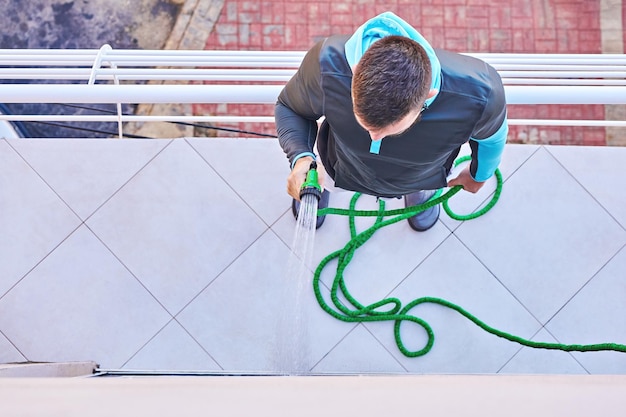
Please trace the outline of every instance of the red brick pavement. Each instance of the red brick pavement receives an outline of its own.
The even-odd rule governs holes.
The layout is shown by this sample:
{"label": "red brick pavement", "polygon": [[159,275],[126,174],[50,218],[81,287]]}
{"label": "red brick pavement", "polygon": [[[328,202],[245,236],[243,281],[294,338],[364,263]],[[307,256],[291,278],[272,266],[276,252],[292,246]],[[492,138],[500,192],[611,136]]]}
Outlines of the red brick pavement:
{"label": "red brick pavement", "polygon": [[[568,53],[601,53],[600,0],[357,0],[279,1],[226,0],[222,12],[206,45],[206,49],[266,50],[307,50],[319,39],[332,34],[352,33],[363,22],[381,12],[392,11],[416,27],[434,46],[458,52]],[[511,127],[510,142],[603,145],[605,141],[605,128],[569,128]],[[576,106],[545,106],[509,106],[509,118],[571,118],[604,119],[604,105]],[[272,114],[273,106],[222,106],[197,106],[196,112],[216,114],[227,112],[231,114]],[[275,132],[273,127],[253,124],[238,127],[253,131]]]}

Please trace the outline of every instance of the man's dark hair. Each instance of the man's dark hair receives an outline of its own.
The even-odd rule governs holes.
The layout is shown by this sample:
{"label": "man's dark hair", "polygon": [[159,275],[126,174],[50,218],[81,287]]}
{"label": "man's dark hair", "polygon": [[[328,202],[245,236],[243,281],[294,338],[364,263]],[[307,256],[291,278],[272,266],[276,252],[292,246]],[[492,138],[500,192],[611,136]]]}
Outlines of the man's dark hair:
{"label": "man's dark hair", "polygon": [[370,128],[382,128],[400,120],[410,112],[417,109],[426,99],[431,86],[432,71],[429,59],[423,47],[411,39],[400,36],[387,36],[373,43],[363,55],[355,68],[352,83],[352,95],[355,114]]}

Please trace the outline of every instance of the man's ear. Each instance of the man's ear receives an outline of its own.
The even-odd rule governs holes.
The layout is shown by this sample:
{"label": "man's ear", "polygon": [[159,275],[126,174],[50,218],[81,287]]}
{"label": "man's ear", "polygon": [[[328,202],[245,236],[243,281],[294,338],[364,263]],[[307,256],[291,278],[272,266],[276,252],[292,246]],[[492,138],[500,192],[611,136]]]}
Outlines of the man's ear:
{"label": "man's ear", "polygon": [[425,99],[429,99],[435,96],[438,92],[438,90],[436,89],[431,89],[428,94],[427,98]]}

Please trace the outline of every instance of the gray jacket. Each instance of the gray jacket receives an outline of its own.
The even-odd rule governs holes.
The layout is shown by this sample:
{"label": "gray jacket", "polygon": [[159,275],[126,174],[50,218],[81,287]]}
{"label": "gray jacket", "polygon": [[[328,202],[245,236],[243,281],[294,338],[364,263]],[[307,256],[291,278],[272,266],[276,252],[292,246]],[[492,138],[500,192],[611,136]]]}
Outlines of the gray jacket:
{"label": "gray jacket", "polygon": [[[505,123],[506,111],[504,91],[499,75],[494,69],[481,60],[441,50],[435,50],[442,67],[441,87],[436,99],[422,114],[421,121],[402,134],[384,140],[378,154],[370,153],[371,140],[368,133],[357,123],[352,109],[351,90],[352,71],[345,57],[344,46],[348,36],[332,36],[317,43],[306,55],[299,70],[287,84],[279,96],[275,111],[279,142],[290,162],[299,154],[312,151],[316,140],[322,161],[337,187],[383,197],[401,196],[418,190],[445,188],[447,174],[460,146],[471,138],[472,157],[471,172],[473,176],[481,162],[481,148],[481,139],[488,140]],[[323,116],[325,120],[318,135],[317,120]]]}

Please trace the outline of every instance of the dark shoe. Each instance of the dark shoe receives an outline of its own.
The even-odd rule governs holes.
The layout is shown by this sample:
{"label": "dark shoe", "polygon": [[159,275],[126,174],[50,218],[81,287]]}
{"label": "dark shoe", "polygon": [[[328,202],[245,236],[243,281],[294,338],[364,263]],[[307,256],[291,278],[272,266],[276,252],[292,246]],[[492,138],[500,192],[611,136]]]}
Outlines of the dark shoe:
{"label": "dark shoe", "polygon": [[[407,219],[408,222],[411,228],[416,231],[425,231],[433,227],[439,218],[440,210],[440,205],[436,205]],[[405,207],[417,206],[426,202],[436,193],[436,190],[424,190],[409,194],[404,196]]]}
{"label": "dark shoe", "polygon": [[[321,197],[318,204],[318,209],[327,208],[329,204],[329,193],[327,190],[323,190]],[[300,201],[292,199],[292,212],[296,220],[297,220],[300,207]],[[322,216],[317,216],[316,225],[316,229],[320,228],[324,222],[326,216],[324,215]]]}

